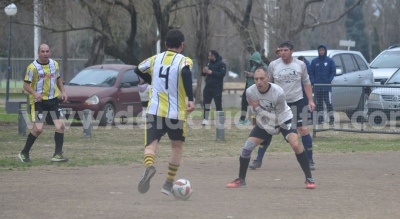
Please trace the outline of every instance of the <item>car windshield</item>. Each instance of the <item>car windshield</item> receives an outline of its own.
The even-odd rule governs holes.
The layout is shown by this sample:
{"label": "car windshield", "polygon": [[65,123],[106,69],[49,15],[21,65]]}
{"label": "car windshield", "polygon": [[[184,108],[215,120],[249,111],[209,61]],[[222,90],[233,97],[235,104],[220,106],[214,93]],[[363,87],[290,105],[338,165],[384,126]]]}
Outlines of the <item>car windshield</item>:
{"label": "car windshield", "polygon": [[118,72],[114,70],[102,69],[84,69],[75,76],[68,84],[69,85],[84,86],[107,87],[111,87],[115,84],[118,73]]}
{"label": "car windshield", "polygon": [[[310,62],[318,56],[311,56],[303,55],[307,61],[310,61],[308,62],[312,63]],[[294,55],[292,56],[296,59],[299,59],[297,58],[301,55]]]}
{"label": "car windshield", "polygon": [[400,51],[386,51],[380,55],[371,63],[370,67],[373,68],[400,68]]}
{"label": "car windshield", "polygon": [[392,76],[386,83],[387,85],[392,84],[400,84],[400,72],[399,70],[395,72]]}

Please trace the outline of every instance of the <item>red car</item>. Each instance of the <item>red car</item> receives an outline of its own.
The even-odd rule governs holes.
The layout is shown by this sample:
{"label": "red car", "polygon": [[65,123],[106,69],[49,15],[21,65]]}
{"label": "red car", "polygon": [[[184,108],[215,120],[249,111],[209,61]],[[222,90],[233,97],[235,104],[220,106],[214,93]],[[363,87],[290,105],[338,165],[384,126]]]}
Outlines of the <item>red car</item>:
{"label": "red car", "polygon": [[100,120],[99,125],[113,125],[115,116],[119,118],[136,117],[142,110],[138,86],[140,79],[134,71],[135,66],[122,64],[102,64],[88,67],[79,72],[77,75],[64,85],[68,100],[66,103],[62,103],[61,107],[65,109],[67,119],[71,116],[77,119],[81,119],[83,114],[83,110],[88,109],[92,111],[94,120]]}

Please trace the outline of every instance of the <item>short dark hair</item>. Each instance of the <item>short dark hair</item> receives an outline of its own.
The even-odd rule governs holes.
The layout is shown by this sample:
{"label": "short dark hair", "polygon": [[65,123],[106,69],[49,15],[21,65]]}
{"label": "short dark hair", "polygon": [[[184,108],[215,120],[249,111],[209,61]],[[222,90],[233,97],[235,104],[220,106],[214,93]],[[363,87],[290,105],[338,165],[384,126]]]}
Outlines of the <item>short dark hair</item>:
{"label": "short dark hair", "polygon": [[210,53],[215,56],[216,59],[220,56],[218,52],[215,50],[210,50]]}
{"label": "short dark hair", "polygon": [[294,46],[292,42],[290,41],[286,41],[282,42],[279,46],[279,48],[287,47],[291,50],[295,49],[294,48]]}
{"label": "short dark hair", "polygon": [[179,48],[184,41],[184,37],[183,33],[179,30],[175,29],[171,29],[173,30],[168,31],[166,37],[166,44],[167,48]]}
{"label": "short dark hair", "polygon": [[303,56],[299,56],[298,59],[304,61],[305,59],[305,57]]}

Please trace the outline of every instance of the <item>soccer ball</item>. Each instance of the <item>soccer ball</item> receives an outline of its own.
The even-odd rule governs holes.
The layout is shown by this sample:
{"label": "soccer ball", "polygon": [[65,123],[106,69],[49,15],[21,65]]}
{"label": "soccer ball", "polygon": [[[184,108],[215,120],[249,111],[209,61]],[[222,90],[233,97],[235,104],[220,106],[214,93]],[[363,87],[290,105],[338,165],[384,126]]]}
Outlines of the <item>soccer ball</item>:
{"label": "soccer ball", "polygon": [[172,192],[175,198],[183,200],[185,200],[189,199],[193,191],[192,187],[189,181],[190,180],[182,179],[178,179],[180,180],[176,180],[173,185]]}

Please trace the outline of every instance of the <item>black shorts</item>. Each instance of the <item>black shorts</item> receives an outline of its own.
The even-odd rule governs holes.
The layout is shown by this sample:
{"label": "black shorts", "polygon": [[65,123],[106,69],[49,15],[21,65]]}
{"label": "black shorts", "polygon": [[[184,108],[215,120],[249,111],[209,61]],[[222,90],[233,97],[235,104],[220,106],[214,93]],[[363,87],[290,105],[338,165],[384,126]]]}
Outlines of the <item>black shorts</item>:
{"label": "black shorts", "polygon": [[36,102],[32,105],[31,103],[31,118],[33,122],[42,123],[45,121],[46,117],[47,117],[52,120],[59,119],[63,119],[64,117],[63,113],[57,98],[53,98],[55,99],[47,100],[43,100],[40,102]]}
{"label": "black shorts", "polygon": [[165,135],[167,133],[169,137],[170,140],[179,140],[184,142],[185,141],[186,131],[186,121],[161,117],[155,115],[147,114],[147,122],[145,130],[145,140],[146,138],[145,146],[149,145],[149,144],[155,140],[156,140],[160,141],[161,137]]}
{"label": "black shorts", "polygon": [[[266,130],[261,128],[257,125],[256,124],[249,135],[249,137],[253,137],[265,140],[259,145],[263,145],[267,146],[270,145],[272,138],[273,135],[269,134]],[[297,130],[293,128],[292,128],[289,130],[281,128],[280,127],[280,131],[285,140],[288,142],[286,138],[288,134],[292,133],[296,133],[297,135]]]}
{"label": "black shorts", "polygon": [[293,125],[295,129],[296,128],[309,125],[308,124],[308,106],[305,105],[304,100],[305,99],[301,99],[297,101],[292,103],[287,103],[290,108],[291,108],[293,114],[292,123],[292,127]]}

